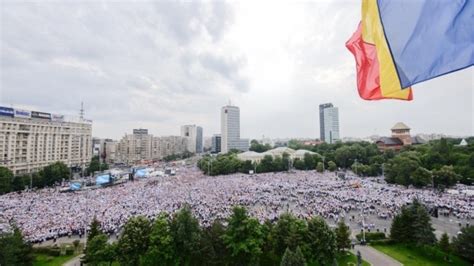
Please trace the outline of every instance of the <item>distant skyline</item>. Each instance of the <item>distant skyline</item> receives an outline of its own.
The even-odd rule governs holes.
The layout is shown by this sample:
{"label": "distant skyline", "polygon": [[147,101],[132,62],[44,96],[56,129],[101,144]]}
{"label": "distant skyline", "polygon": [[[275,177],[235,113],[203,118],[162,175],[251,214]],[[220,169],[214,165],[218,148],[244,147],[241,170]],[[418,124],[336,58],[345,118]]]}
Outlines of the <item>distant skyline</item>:
{"label": "distant skyline", "polygon": [[15,2],[7,0],[0,3],[0,105],[77,116],[84,101],[85,117],[93,120],[93,136],[118,139],[135,128],[147,128],[153,135],[180,135],[180,126],[190,124],[202,126],[206,137],[220,133],[220,109],[230,101],[240,108],[241,138],[259,138],[263,135],[273,138],[303,137],[319,138],[319,104],[330,102],[339,108],[340,137],[364,137],[372,135],[390,135],[390,128],[397,122],[403,122],[412,128],[412,133],[439,133],[458,136],[474,135],[474,68],[470,68],[419,84],[414,86],[414,101],[362,101],[357,94],[354,59],[344,45],[355,29],[360,19],[360,1],[276,2],[253,2],[249,1],[229,2],[140,2],[132,3],[72,1],[72,3],[48,2]]}

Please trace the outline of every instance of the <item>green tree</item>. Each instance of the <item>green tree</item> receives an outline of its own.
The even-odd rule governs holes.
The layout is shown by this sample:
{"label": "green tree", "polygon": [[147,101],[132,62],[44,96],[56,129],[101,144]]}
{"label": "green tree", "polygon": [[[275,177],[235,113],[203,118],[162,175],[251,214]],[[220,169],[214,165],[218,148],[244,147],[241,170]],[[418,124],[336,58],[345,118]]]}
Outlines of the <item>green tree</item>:
{"label": "green tree", "polygon": [[285,165],[283,165],[283,161],[282,157],[276,155],[273,161],[273,171],[280,172],[285,170]]}
{"label": "green tree", "polygon": [[435,187],[440,188],[449,187],[455,184],[456,184],[457,181],[461,179],[461,177],[454,171],[453,166],[443,166],[442,168],[433,172],[433,179]]}
{"label": "green tree", "polygon": [[94,236],[87,241],[87,243],[85,251],[85,255],[83,259],[83,262],[87,263],[89,265],[98,265],[103,262],[104,262],[108,259],[105,251],[108,244],[107,243],[108,238],[105,234],[101,233],[99,234]]}
{"label": "green tree", "polygon": [[420,161],[417,153],[411,152],[406,152],[401,154],[390,160],[385,165],[385,178],[387,182],[391,183],[395,183],[407,186],[413,183],[411,177],[416,170],[420,167]]}
{"label": "green tree", "polygon": [[291,161],[290,156],[288,153],[284,152],[282,155],[282,171],[288,171],[290,166]]}
{"label": "green tree", "polygon": [[433,183],[433,179],[432,174],[430,171],[425,168],[421,167],[420,167],[412,173],[412,182],[414,186],[419,188],[422,187],[429,185],[430,185]]}
{"label": "green tree", "polygon": [[101,163],[100,160],[99,156],[93,156],[91,159],[91,160],[87,169],[86,168],[86,173],[88,176],[94,173],[94,172],[108,170],[108,165],[105,163]]}
{"label": "green tree", "polygon": [[208,227],[203,230],[201,246],[202,254],[202,260],[203,264],[212,265],[225,265],[228,252],[225,245],[223,238],[226,229],[224,225],[218,220],[214,220],[214,222]]}
{"label": "green tree", "polygon": [[151,229],[151,225],[149,220],[145,217],[142,216],[132,217],[132,218],[128,220],[123,229],[122,235],[118,241],[117,245],[118,259],[121,265],[138,265],[140,261],[140,257],[147,251]]}
{"label": "green tree", "polygon": [[287,247],[285,251],[280,264],[282,266],[304,266],[306,265],[306,261],[304,256],[299,247],[297,247],[295,252],[293,252],[288,248]]}
{"label": "green tree", "polygon": [[39,172],[39,176],[41,180],[40,187],[53,185],[58,182],[64,180],[68,180],[70,177],[70,170],[67,166],[67,165],[62,162],[55,162],[45,167]]}
{"label": "green tree", "polygon": [[17,176],[12,179],[11,188],[12,191],[19,191],[25,189],[25,185],[29,185],[29,181],[28,183],[25,183],[25,181],[30,179],[31,178],[27,175],[20,175],[22,176]]}
{"label": "green tree", "polygon": [[32,265],[33,259],[32,247],[29,243],[24,240],[22,233],[19,228],[14,225],[12,227],[12,232],[0,233],[0,265],[17,265],[21,266],[25,265]]}
{"label": "green tree", "polygon": [[295,216],[290,213],[283,213],[279,218],[277,222],[273,228],[273,238],[275,242],[275,254],[278,256],[282,256],[287,248],[293,251],[295,250],[297,246],[305,246],[305,237],[307,233],[307,227],[304,221],[296,218]]}
{"label": "green tree", "polygon": [[316,165],[316,156],[314,156],[309,153],[305,153],[304,156],[303,160],[305,165],[305,169],[308,170],[310,170],[315,169]]}
{"label": "green tree", "polygon": [[263,159],[261,160],[259,165],[257,165],[257,172],[260,173],[270,172],[274,171],[273,157],[270,155],[265,155]]}
{"label": "green tree", "polygon": [[336,237],[334,232],[327,224],[323,218],[319,217],[314,217],[308,221],[308,232],[306,236],[306,243],[308,243],[309,256],[310,260],[319,263],[319,265],[328,265],[332,263],[335,257],[336,251]]}
{"label": "green tree", "polygon": [[338,222],[338,226],[335,230],[336,238],[336,244],[338,251],[339,251],[350,248],[351,243],[350,238],[350,228],[345,224],[344,219],[342,219]]}
{"label": "green tree", "polygon": [[97,219],[95,215],[91,223],[89,231],[87,235],[87,242],[88,242],[94,237],[102,233],[103,233],[101,229],[101,225],[99,221]]}
{"label": "green tree", "polygon": [[262,265],[277,265],[280,261],[280,257],[275,254],[275,241],[273,232],[274,224],[270,220],[266,220],[262,226],[261,227],[263,243],[262,248],[262,253],[260,261],[261,266]]}
{"label": "green tree", "polygon": [[395,216],[392,222],[390,232],[390,239],[391,239],[395,242],[400,243],[405,242],[407,238],[409,233],[409,229],[405,223],[405,219],[402,219],[402,214]]}
{"label": "green tree", "polygon": [[418,200],[414,200],[413,203],[408,206],[403,206],[401,212],[394,219],[392,223],[390,238],[396,242],[403,243],[411,243],[419,245],[431,245],[437,242],[434,234],[434,230],[431,224],[429,213],[427,211],[425,206],[421,204]]}
{"label": "green tree", "polygon": [[461,229],[461,233],[457,237],[453,238],[453,245],[457,255],[458,255],[466,259],[472,263],[474,263],[474,226],[469,226]]}
{"label": "green tree", "polygon": [[234,207],[232,215],[228,218],[228,226],[225,234],[223,238],[225,244],[230,253],[231,262],[238,265],[256,265],[262,252],[261,248],[263,243],[263,238],[261,226],[257,220],[248,216],[246,209],[239,207]]}
{"label": "green tree", "polygon": [[172,265],[174,256],[176,256],[174,251],[173,240],[171,232],[171,227],[166,213],[160,213],[157,217],[153,223],[150,235],[148,248],[146,252],[141,261],[141,265]]}
{"label": "green tree", "polygon": [[251,144],[249,148],[250,151],[254,151],[260,153],[270,150],[272,147],[268,144],[262,144],[257,141],[258,140],[254,140],[256,139],[252,140],[250,144]]}
{"label": "green tree", "polygon": [[320,173],[322,173],[324,169],[324,166],[322,162],[318,162],[316,167],[316,171]]}
{"label": "green tree", "polygon": [[241,164],[239,172],[244,173],[249,173],[249,171],[254,170],[254,166],[252,162],[253,161],[247,160]]}
{"label": "green tree", "polygon": [[441,250],[447,253],[450,253],[451,249],[451,247],[448,234],[446,233],[447,232],[443,233],[438,243],[439,246]]}
{"label": "green tree", "polygon": [[335,172],[333,171],[337,170],[337,166],[335,162],[331,161],[329,161],[328,164],[328,170],[332,172]]}
{"label": "green tree", "polygon": [[194,261],[198,260],[200,253],[199,247],[200,247],[201,236],[201,232],[198,220],[193,216],[189,205],[186,205],[178,211],[174,216],[171,223],[171,229],[172,235],[174,242],[174,247],[175,251],[178,255],[177,259],[178,259],[177,263],[181,265],[190,265]]}
{"label": "green tree", "polygon": [[294,162],[294,167],[299,170],[303,170],[305,169],[305,165],[304,161],[299,159],[295,159]]}
{"label": "green tree", "polygon": [[7,193],[11,191],[11,185],[13,177],[13,173],[8,168],[0,166],[0,195],[3,194]]}

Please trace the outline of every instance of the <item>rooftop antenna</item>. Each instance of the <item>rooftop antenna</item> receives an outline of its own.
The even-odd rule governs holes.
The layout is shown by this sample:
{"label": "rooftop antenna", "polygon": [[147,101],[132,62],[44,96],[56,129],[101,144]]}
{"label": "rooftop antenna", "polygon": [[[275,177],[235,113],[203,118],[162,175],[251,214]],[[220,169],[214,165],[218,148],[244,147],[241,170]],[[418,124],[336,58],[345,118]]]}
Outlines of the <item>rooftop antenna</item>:
{"label": "rooftop antenna", "polygon": [[232,106],[231,100],[229,98],[229,106]]}
{"label": "rooftop antenna", "polygon": [[84,119],[84,109],[83,102],[81,102],[80,117],[80,119]]}

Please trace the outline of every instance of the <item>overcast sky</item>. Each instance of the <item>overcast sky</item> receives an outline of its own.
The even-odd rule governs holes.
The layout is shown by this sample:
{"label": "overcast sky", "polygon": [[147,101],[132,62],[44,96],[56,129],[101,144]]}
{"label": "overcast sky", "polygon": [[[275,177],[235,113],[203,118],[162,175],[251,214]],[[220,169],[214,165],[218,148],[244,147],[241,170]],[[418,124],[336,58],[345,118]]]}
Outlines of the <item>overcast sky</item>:
{"label": "overcast sky", "polygon": [[220,107],[231,101],[241,109],[241,136],[250,138],[269,137],[319,137],[318,104],[330,102],[339,107],[341,136],[363,137],[375,134],[388,135],[390,127],[401,120],[411,127],[414,133],[444,133],[454,135],[474,135],[473,94],[474,68],[461,71],[414,86],[414,100],[410,102],[388,100],[372,102],[361,100],[357,94],[354,59],[344,45],[355,29],[360,19],[360,1],[270,2],[179,2],[175,1],[149,2],[128,2],[70,1],[66,4],[58,1],[38,2],[15,2],[2,0],[0,10],[1,19],[0,28],[0,105],[71,115],[77,115],[83,100],[87,117],[93,120],[93,136],[119,138],[134,128],[148,128],[153,135],[177,135],[181,124],[197,124],[203,126],[205,137],[220,132]]}

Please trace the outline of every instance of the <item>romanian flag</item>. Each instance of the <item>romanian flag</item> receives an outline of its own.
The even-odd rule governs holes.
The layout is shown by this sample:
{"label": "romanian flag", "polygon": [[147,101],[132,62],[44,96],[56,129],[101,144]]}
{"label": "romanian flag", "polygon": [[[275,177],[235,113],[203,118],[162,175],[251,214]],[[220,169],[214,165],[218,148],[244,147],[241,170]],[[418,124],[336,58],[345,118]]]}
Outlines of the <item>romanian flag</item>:
{"label": "romanian flag", "polygon": [[384,36],[384,31],[380,22],[377,4],[375,0],[362,0],[362,21],[353,36],[347,41],[346,46],[355,56],[357,67],[357,81],[359,94],[362,99],[369,100],[389,99],[412,100],[413,98],[411,88],[403,89],[400,84],[392,58],[390,53],[389,48]]}
{"label": "romanian flag", "polygon": [[362,0],[362,21],[357,30],[345,45],[353,54],[356,60],[357,68],[357,81],[359,93],[362,98],[367,100],[390,99],[412,100],[411,85],[473,65],[474,59],[474,0]]}

